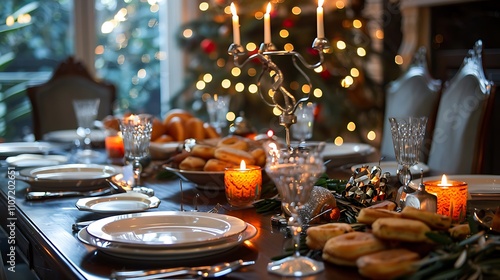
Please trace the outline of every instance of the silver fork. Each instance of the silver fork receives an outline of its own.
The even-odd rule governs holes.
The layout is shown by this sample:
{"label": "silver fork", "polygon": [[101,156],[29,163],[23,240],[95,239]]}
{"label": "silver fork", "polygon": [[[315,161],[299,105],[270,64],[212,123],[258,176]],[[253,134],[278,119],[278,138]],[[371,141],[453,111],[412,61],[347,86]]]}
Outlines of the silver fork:
{"label": "silver fork", "polygon": [[114,271],[109,278],[119,280],[123,279],[134,280],[143,280],[163,278],[186,275],[197,276],[204,278],[211,278],[224,276],[242,267],[255,264],[255,261],[244,261],[240,259],[229,263],[222,263],[210,266],[190,267],[183,267],[163,269],[128,271]]}

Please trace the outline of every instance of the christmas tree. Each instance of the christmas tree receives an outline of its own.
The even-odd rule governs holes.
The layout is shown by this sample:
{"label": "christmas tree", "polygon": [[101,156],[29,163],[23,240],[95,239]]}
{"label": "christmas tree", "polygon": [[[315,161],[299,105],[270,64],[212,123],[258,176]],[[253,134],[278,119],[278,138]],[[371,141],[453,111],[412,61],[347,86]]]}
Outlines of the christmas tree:
{"label": "christmas tree", "polygon": [[[373,81],[367,74],[366,63],[370,56],[377,55],[370,47],[371,39],[367,31],[367,19],[362,16],[364,1],[350,1],[349,6],[344,6],[344,2],[338,1],[334,3],[325,3],[324,27],[325,37],[329,40],[331,47],[325,55],[325,60],[322,66],[312,70],[308,69],[304,70],[311,80],[313,88],[304,87],[306,81],[293,66],[291,59],[279,59],[276,63],[284,71],[289,89],[311,95],[310,101],[317,103],[313,139],[322,140],[335,140],[338,144],[346,139],[364,142],[374,139],[368,132],[380,130],[383,112],[383,92],[380,85]],[[258,61],[252,61],[240,69],[234,65],[233,57],[228,54],[228,48],[233,40],[230,1],[222,0],[214,0],[200,4],[201,14],[197,19],[189,22],[182,27],[179,33],[179,44],[188,53],[187,77],[184,82],[184,88],[172,100],[172,107],[188,108],[200,116],[207,115],[203,101],[208,95],[219,94],[231,94],[231,109],[233,118],[243,112],[248,121],[262,134],[272,127],[280,137],[279,120],[271,107],[267,107],[255,89],[258,74],[262,66]],[[313,63],[318,60],[318,52],[311,47],[316,34],[316,14],[317,0],[275,0],[270,2],[258,0],[234,1],[238,9],[242,45],[248,56],[258,51],[264,37],[263,18],[268,3],[272,4],[271,18],[272,42],[278,50],[296,50],[309,62]]]}

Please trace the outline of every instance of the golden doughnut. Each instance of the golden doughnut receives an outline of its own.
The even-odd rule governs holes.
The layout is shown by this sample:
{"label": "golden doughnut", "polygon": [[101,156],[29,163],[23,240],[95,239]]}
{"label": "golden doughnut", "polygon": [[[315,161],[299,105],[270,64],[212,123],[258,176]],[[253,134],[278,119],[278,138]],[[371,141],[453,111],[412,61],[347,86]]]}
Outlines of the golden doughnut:
{"label": "golden doughnut", "polygon": [[374,253],[360,257],[356,262],[359,273],[364,276],[373,279],[392,279],[415,272],[416,270],[415,262],[419,260],[419,256],[417,253],[404,249],[392,249]]}
{"label": "golden doughnut", "polygon": [[449,232],[451,237],[456,240],[462,240],[466,238],[471,233],[470,229],[469,224],[458,224],[460,225],[456,225],[450,228],[448,231]]}
{"label": "golden doughnut", "polygon": [[207,162],[203,159],[198,157],[190,156],[189,156],[180,162],[179,167],[181,170],[192,171],[202,171],[206,163]]}
{"label": "golden doughnut", "polygon": [[365,224],[370,225],[375,221],[380,218],[389,218],[387,217],[396,218],[400,218],[401,214],[397,212],[384,209],[362,208],[359,213],[357,218],[357,222]]}
{"label": "golden doughnut", "polygon": [[184,141],[186,138],[186,134],[184,126],[181,118],[179,117],[174,117],[166,124],[167,129],[167,133],[173,137],[175,141]]}
{"label": "golden doughnut", "polygon": [[205,137],[205,133],[204,126],[203,128],[204,123],[201,119],[197,118],[192,118],[185,122],[185,126],[187,134],[187,138],[192,138],[198,140],[204,139]]}
{"label": "golden doughnut", "polygon": [[417,220],[396,218],[378,218],[372,225],[372,230],[374,235],[379,238],[384,239],[414,242],[431,241],[426,237],[426,233],[432,231],[426,224],[422,222]]}
{"label": "golden doughnut", "polygon": [[331,238],[325,243],[323,250],[323,259],[340,265],[355,265],[355,261],[360,257],[365,255],[383,250],[386,248],[385,244],[371,233],[354,231]]}
{"label": "golden doughnut", "polygon": [[255,164],[262,167],[266,164],[266,156],[265,152],[263,148],[257,148],[250,151],[250,153],[255,160]]}
{"label": "golden doughnut", "polygon": [[203,125],[205,136],[205,138],[210,139],[215,138],[219,138],[220,136],[217,132],[215,128],[208,123],[204,123]]}
{"label": "golden doughnut", "polygon": [[306,240],[306,244],[310,249],[317,250],[322,250],[325,244],[330,238],[353,231],[352,227],[346,223],[329,223],[327,224],[323,224],[318,226],[310,227],[307,230]]}
{"label": "golden doughnut", "polygon": [[423,210],[408,206],[403,209],[401,213],[404,218],[412,219],[422,221],[430,227],[434,229],[447,230],[451,227],[451,217],[431,212]]}
{"label": "golden doughnut", "polygon": [[241,150],[248,151],[249,145],[247,141],[244,137],[236,136],[229,136],[222,138],[217,145],[219,147],[224,147],[236,149]]}
{"label": "golden doughnut", "polygon": [[161,120],[157,118],[153,118],[152,123],[151,141],[155,141],[156,140],[162,136],[167,132],[167,128],[166,127]]}
{"label": "golden doughnut", "polygon": [[191,155],[194,156],[202,158],[206,160],[207,160],[211,159],[215,157],[215,151],[216,147],[207,145],[199,144],[197,144],[193,146],[191,150]]}
{"label": "golden doughnut", "polygon": [[165,135],[162,135],[151,142],[159,143],[163,143],[172,142],[174,141],[174,138],[171,136],[167,134],[163,134]]}
{"label": "golden doughnut", "polygon": [[184,123],[188,121],[189,119],[193,118],[193,115],[185,110],[181,109],[173,109],[168,112],[167,113],[163,121],[164,125],[168,125],[170,123],[171,119],[175,117],[179,117]]}
{"label": "golden doughnut", "polygon": [[239,166],[242,160],[244,160],[246,165],[255,165],[255,161],[251,154],[245,151],[233,148],[225,147],[218,147],[215,151],[215,158],[220,160],[227,161]]}
{"label": "golden doughnut", "polygon": [[224,161],[213,158],[214,159],[209,159],[206,163],[203,169],[205,171],[224,171],[226,168],[235,166],[235,165],[229,162]]}

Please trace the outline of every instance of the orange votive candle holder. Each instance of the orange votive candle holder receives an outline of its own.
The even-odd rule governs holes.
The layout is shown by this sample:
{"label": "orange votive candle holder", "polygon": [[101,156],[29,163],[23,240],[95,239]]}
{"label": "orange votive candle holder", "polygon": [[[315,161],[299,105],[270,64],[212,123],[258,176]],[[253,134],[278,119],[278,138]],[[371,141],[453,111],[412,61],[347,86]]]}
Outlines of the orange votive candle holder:
{"label": "orange votive candle holder", "polygon": [[466,216],[466,212],[468,193],[468,183],[460,181],[447,180],[444,174],[441,181],[428,181],[424,182],[426,191],[437,196],[437,213],[451,217],[452,221],[456,223],[464,222]]}
{"label": "orange votive candle holder", "polygon": [[236,207],[250,207],[256,200],[260,198],[262,181],[262,169],[258,166],[246,166],[243,160],[239,168],[226,168],[224,174],[225,191],[226,197],[230,205]]}
{"label": "orange votive candle holder", "polygon": [[107,154],[109,158],[123,158],[124,156],[124,146],[123,139],[120,132],[115,132],[117,133],[111,133],[105,136],[105,147]]}

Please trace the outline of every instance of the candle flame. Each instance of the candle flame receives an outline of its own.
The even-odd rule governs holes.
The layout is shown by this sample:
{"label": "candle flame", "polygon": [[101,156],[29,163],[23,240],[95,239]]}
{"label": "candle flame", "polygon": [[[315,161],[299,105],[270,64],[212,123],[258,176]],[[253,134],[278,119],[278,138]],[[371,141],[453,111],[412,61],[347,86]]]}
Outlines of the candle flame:
{"label": "candle flame", "polygon": [[237,11],[235,6],[233,2],[232,2],[230,6],[230,9],[233,16],[237,16]]}
{"label": "candle flame", "polygon": [[318,7],[322,7],[324,3],[324,0],[318,0]]}
{"label": "candle flame", "polygon": [[268,130],[267,133],[267,135],[270,139],[274,134],[274,132],[272,130]]}
{"label": "candle flame", "polygon": [[441,185],[448,185],[448,181],[447,178],[445,174],[442,175]]}
{"label": "candle flame", "polygon": [[240,168],[241,170],[245,170],[246,168],[246,164],[244,160],[242,160],[240,164]]}
{"label": "candle flame", "polygon": [[269,2],[267,6],[266,13],[266,14],[270,14],[271,10],[271,2]]}

